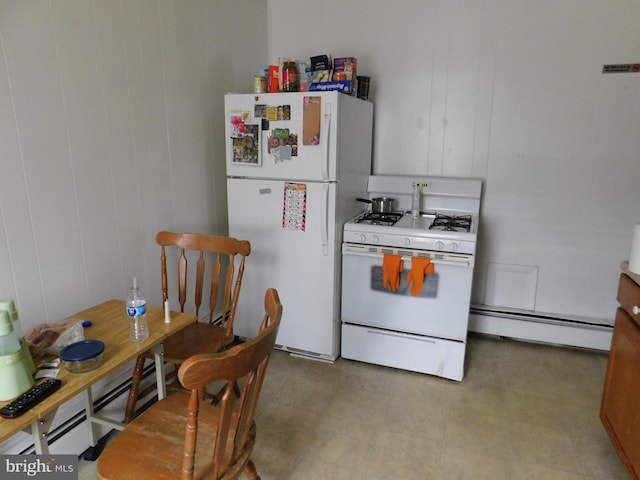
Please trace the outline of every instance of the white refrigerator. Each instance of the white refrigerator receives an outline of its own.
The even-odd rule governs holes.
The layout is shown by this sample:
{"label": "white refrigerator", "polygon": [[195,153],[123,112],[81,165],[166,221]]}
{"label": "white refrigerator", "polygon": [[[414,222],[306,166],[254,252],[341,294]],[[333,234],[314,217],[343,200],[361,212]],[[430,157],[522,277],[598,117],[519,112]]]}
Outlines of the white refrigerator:
{"label": "white refrigerator", "polygon": [[234,327],[236,335],[250,339],[256,335],[264,312],[263,298],[266,288],[274,287],[278,290],[283,307],[283,316],[276,343],[278,348],[296,354],[329,361],[335,360],[340,354],[341,247],[343,223],[363,209],[356,198],[366,194],[367,180],[371,169],[373,107],[371,103],[337,92],[302,92],[269,94],[230,94],[225,96],[225,126],[229,236],[251,241],[251,254],[247,261]]}

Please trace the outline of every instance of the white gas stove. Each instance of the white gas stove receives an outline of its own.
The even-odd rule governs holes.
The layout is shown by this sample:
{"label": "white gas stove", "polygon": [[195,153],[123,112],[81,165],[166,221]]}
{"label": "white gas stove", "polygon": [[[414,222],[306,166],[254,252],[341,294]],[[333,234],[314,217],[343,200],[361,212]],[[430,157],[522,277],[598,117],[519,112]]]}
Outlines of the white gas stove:
{"label": "white gas stove", "polygon": [[[345,223],[342,250],[343,257],[342,290],[342,357],[437,375],[460,381],[463,376],[469,310],[479,219],[482,180],[438,177],[370,176],[368,187],[369,198],[383,197],[394,198],[397,212],[381,214],[365,211]],[[411,202],[411,187],[414,182],[426,184],[421,190],[421,213],[415,220],[409,211]],[[384,268],[391,256],[399,263],[397,288],[392,290],[386,284]],[[415,277],[414,270],[420,261],[427,258],[433,272],[421,276],[420,289],[409,288],[409,284]]]}

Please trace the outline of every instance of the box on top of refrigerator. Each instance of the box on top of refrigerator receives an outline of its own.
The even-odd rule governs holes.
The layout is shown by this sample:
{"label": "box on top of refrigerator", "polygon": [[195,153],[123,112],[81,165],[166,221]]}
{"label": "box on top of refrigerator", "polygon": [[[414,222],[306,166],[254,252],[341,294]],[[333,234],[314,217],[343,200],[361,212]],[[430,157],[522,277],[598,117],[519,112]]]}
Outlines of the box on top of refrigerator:
{"label": "box on top of refrigerator", "polygon": [[[346,81],[350,82],[350,85],[355,85],[357,73],[357,59],[354,57],[341,57],[334,59],[334,65],[332,77],[333,81]],[[348,93],[353,95],[355,90],[354,88],[350,88]]]}

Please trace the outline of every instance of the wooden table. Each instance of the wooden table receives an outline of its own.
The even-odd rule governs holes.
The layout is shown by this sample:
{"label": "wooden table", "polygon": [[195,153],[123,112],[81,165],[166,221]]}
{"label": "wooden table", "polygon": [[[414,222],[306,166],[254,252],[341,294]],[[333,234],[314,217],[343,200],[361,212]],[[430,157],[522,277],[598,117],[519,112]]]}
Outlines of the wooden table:
{"label": "wooden table", "polygon": [[[129,320],[126,314],[124,300],[111,300],[68,317],[71,319],[90,320],[93,325],[84,329],[85,338],[101,340],[105,345],[101,366],[94,370],[83,373],[71,373],[62,367],[58,378],[63,382],[59,390],[18,418],[12,419],[0,419],[0,443],[20,431],[30,426],[37,454],[48,454],[47,434],[58,407],[83,391],[86,393],[86,412],[90,446],[96,446],[97,440],[94,424],[104,424],[120,430],[124,429],[124,423],[95,415],[91,390],[92,385],[113,373],[145,351],[153,350],[155,357],[158,398],[164,398],[166,391],[162,344],[163,340],[196,320],[195,315],[171,311],[171,323],[164,323],[164,309],[147,307],[147,318],[149,326],[149,338],[141,343],[129,340]],[[0,407],[4,405],[10,402],[0,402]]]}

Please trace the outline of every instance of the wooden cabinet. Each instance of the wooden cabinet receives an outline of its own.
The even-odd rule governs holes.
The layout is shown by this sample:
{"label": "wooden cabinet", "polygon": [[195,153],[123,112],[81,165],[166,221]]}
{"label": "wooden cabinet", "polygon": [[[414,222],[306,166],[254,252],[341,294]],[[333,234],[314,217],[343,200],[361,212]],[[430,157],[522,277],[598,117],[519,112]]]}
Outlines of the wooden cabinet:
{"label": "wooden cabinet", "polygon": [[640,276],[627,271],[625,261],[620,279],[617,298],[620,305],[616,313],[615,324],[600,413],[600,417],[631,479],[640,480]]}

